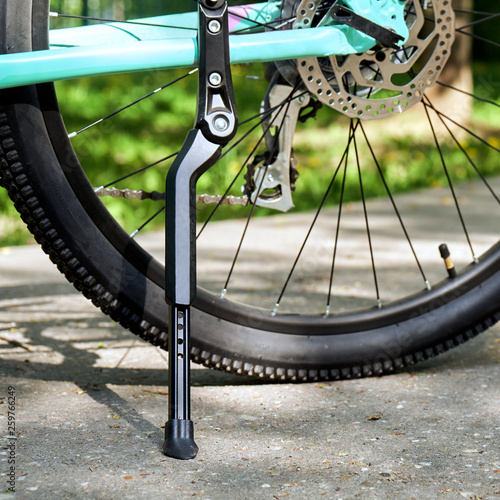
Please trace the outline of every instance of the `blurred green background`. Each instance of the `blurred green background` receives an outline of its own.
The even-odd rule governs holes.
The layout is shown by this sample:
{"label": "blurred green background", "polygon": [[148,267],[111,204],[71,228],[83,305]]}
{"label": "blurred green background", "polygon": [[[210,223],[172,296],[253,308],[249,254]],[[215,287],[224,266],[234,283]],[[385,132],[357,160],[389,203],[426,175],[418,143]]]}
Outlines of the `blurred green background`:
{"label": "blurred green background", "polygon": [[[93,186],[105,185],[128,173],[167,157],[179,150],[188,129],[192,127],[195,115],[197,78],[193,75],[75,138],[72,143]],[[68,132],[76,131],[186,73],[186,70],[178,70],[113,76],[57,83],[56,88]],[[297,211],[315,208],[322,196],[345,145],[349,121],[330,109],[323,107],[314,118],[298,127],[294,149],[300,175],[294,200]],[[377,122],[374,145],[382,168],[393,191],[400,192],[427,186],[442,186],[446,180],[433,142],[414,134],[392,134],[393,124]],[[175,13],[196,9],[195,0],[144,0],[137,2],[129,0],[52,0],[51,11],[81,16],[118,19],[133,19],[166,13]],[[233,72],[240,121],[256,114],[267,88],[262,64],[235,66]],[[480,51],[476,46],[466,64],[457,64],[455,73],[466,70],[470,64],[474,70],[474,89],[484,97],[500,103],[500,70],[494,57],[495,45],[483,45]],[[224,186],[230,183],[260,137],[259,127],[198,182],[198,193],[221,194]],[[105,198],[104,203],[130,233],[159,209],[161,202],[115,199]],[[0,199],[0,246],[23,244],[31,240],[6,194],[2,192]],[[500,113],[494,114],[486,103],[475,102],[469,119],[491,144],[499,147]],[[162,190],[170,159],[138,175],[112,185],[122,189]],[[492,149],[482,147],[465,135],[461,140],[462,145],[484,173],[492,175],[499,172],[497,156]],[[462,154],[450,140],[443,144],[443,151],[454,167],[452,173],[454,181],[475,177],[474,171],[464,163]],[[363,171],[364,193],[370,197],[386,195],[375,166],[368,161]],[[359,199],[360,193],[355,170],[350,168],[345,198],[349,201]],[[489,39],[497,39],[495,21],[476,26],[476,34]],[[217,218],[240,216],[248,210],[240,207],[225,207],[217,213]],[[54,19],[51,28],[59,28],[82,24],[81,20]],[[474,9],[492,11],[486,0],[475,0]],[[230,193],[238,196],[245,180],[241,175]],[[200,206],[200,219],[205,218],[212,209]],[[329,204],[338,201],[340,189],[334,189]],[[154,228],[163,224],[160,216],[150,227]],[[255,122],[242,126],[240,132],[246,132]],[[362,156],[368,158],[367,147],[361,147]],[[262,153],[266,150],[262,144],[256,153]],[[265,215],[269,211],[259,210],[257,215]]]}

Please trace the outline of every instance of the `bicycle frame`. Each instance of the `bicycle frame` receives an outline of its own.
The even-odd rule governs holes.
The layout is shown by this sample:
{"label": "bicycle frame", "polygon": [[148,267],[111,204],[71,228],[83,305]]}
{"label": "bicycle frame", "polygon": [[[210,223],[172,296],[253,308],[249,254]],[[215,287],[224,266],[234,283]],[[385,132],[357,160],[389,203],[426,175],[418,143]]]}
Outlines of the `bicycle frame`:
{"label": "bicycle frame", "polygon": [[[190,416],[190,350],[191,308],[196,298],[196,183],[199,177],[220,158],[223,147],[233,138],[238,126],[230,63],[259,62],[362,53],[377,45],[397,48],[409,35],[404,19],[405,0],[386,0],[382,8],[380,0],[345,0],[341,3],[335,2],[323,12],[317,27],[306,29],[290,29],[263,31],[262,27],[274,22],[286,24],[280,2],[265,2],[228,9],[227,0],[198,0],[198,12],[144,19],[139,21],[51,31],[49,39],[51,49],[0,56],[0,88],[15,87],[65,79],[135,71],[198,66],[198,110],[194,128],[189,132],[166,177],[165,234],[165,299],[168,304],[169,368],[169,418],[165,425],[164,453],[172,458],[193,459],[199,450],[194,440],[194,426]],[[294,27],[307,28],[313,21],[321,0],[308,0],[307,7],[300,7]],[[253,29],[256,24],[262,30],[256,33],[240,34]]]}
{"label": "bicycle frame", "polygon": [[[199,58],[197,37],[198,21],[196,12],[136,20],[131,23],[113,23],[50,31],[50,50],[0,55],[0,89],[67,79],[128,72],[196,66]],[[262,31],[261,25],[279,21],[281,1],[257,3],[231,8],[229,18],[231,63],[265,62],[310,57],[321,57],[359,53],[369,50],[376,42],[372,37],[344,24],[335,24],[307,29]],[[404,20],[405,0],[387,0],[382,8],[379,0],[350,0],[343,2],[355,13],[398,34],[406,41],[409,34]],[[245,33],[259,28],[260,32]]]}

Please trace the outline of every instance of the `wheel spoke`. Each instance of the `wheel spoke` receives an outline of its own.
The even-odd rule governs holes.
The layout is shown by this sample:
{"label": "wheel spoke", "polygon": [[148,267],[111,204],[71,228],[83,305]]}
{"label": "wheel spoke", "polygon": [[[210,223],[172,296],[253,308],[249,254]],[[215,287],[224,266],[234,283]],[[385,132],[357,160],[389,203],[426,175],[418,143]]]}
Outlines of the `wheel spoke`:
{"label": "wheel spoke", "polygon": [[166,206],[164,205],[159,209],[138,228],[131,233],[129,237],[133,238],[148,225],[155,219],[165,210]]}
{"label": "wheel spoke", "polygon": [[[262,112],[240,123],[239,126],[259,118],[261,119],[238,140],[225,149],[221,157],[222,158],[232,151],[256,129],[259,127],[263,126],[264,119],[271,115],[274,111],[278,111],[275,116],[266,127],[255,144],[231,182],[226,189],[220,200],[215,207],[202,226],[196,237],[199,238],[217,211],[224,202],[224,201],[240,176],[250,161],[255,155],[258,148],[264,139],[266,135],[273,126],[276,119],[284,108],[287,105],[304,94],[304,93],[294,97],[290,97],[286,99],[278,105]],[[290,95],[293,96],[293,90]]]}
{"label": "wheel spoke", "polygon": [[[197,235],[198,239],[214,216],[217,211],[223,203],[226,198],[245,168],[246,168],[250,160],[255,154],[256,151],[262,142],[264,138],[267,131],[271,126],[269,126],[261,135],[259,139],[256,143],[252,150],[243,163],[231,182],[225,190],[220,200],[214,208],[209,216],[202,226]],[[244,139],[257,128],[262,124],[257,122],[235,145],[233,145],[226,150],[222,156],[226,155],[233,149]]]}
{"label": "wheel spoke", "polygon": [[452,182],[442,149],[440,144],[433,124],[428,111],[428,98],[425,98],[424,107],[428,123],[431,129],[436,148],[439,154],[442,166],[447,179],[448,183],[460,221],[474,261],[477,262],[477,258],[475,254],[468,230],[466,226],[465,222],[455,189]]}
{"label": "wheel spoke", "polygon": [[450,89],[482,102],[495,106],[500,108],[500,104],[489,99],[486,99],[481,97],[474,94],[458,88],[452,85],[439,81],[435,82],[443,87]]}
{"label": "wheel spoke", "polygon": [[404,225],[403,219],[390,189],[388,185],[379,162],[375,154],[374,150],[362,124],[360,124],[360,127],[373,160],[393,208],[397,217],[415,260],[420,273],[427,289],[432,288],[426,276],[422,266],[419,260],[405,224]]}
{"label": "wheel spoke", "polygon": [[276,30],[277,28],[272,26],[273,23],[262,23],[258,21],[250,19],[249,18],[239,14],[235,12],[231,12],[231,15],[240,19],[248,21],[256,25],[252,27],[248,27],[240,30],[236,30],[231,34],[239,34],[248,30],[250,30],[256,27],[266,28],[270,28],[272,30]]}
{"label": "wheel spoke", "polygon": [[251,117],[240,122],[239,125],[240,126],[259,118],[263,119],[270,115],[275,111],[283,109],[284,105],[288,104],[288,103],[301,97],[309,94],[310,93],[306,90],[296,95],[291,95],[281,103],[273,107],[260,112],[252,116]]}
{"label": "wheel spoke", "polygon": [[[256,204],[252,204],[247,220],[234,257],[232,261],[228,275],[225,284],[221,293],[221,298],[226,295],[229,283],[232,275],[248,230],[250,222],[253,216]],[[270,156],[272,158],[276,154],[278,146],[278,138],[284,124],[286,118],[287,112],[292,100],[287,98],[288,101],[285,106],[283,117],[276,133],[275,139]],[[260,192],[269,166],[266,164],[264,173],[260,180],[260,184],[257,188],[257,192]],[[293,87],[290,92],[289,97],[293,95],[299,83],[299,82]],[[261,140],[265,137],[266,131],[261,135]]]}
{"label": "wheel spoke", "polygon": [[77,136],[82,133],[87,131],[94,127],[130,108],[138,104],[146,99],[151,97],[157,94],[163,90],[181,81],[198,71],[196,68],[173,80],[168,83],[120,108],[75,132],[70,133],[68,136],[71,139]]}
{"label": "wheel spoke", "polygon": [[104,185],[95,188],[95,191],[102,189],[108,188],[120,182],[147,170],[162,163],[171,159],[177,156],[178,152],[176,152],[155,162],[148,165],[132,172],[114,180]]}
{"label": "wheel spoke", "polygon": [[428,101],[424,103],[426,108],[430,108],[438,115],[444,118],[458,127],[480,142],[484,145],[493,150],[500,153],[500,149],[483,138],[479,136],[468,128],[463,125],[459,123],[455,120],[437,109]]}
{"label": "wheel spoke", "polygon": [[[396,215],[401,231],[397,228],[397,236],[407,247],[406,255],[417,283],[422,279],[426,288],[430,290],[431,286],[426,274],[434,281],[433,269],[427,260],[416,254],[420,244],[409,221],[404,215],[396,195],[396,185],[386,173],[385,167],[391,167],[391,162],[385,160],[385,153],[380,153],[378,147],[369,131],[360,120],[366,118],[381,118],[380,114],[397,114],[397,110],[387,109],[402,103],[402,98],[411,102],[408,108],[421,101],[415,97],[425,93],[431,85],[426,77],[423,90],[415,89],[421,68],[431,60],[424,51],[431,53],[434,49],[432,44],[425,48],[423,44],[411,43],[394,51],[377,46],[362,59],[357,55],[352,56],[318,58],[313,71],[305,67],[314,81],[322,81],[314,91],[307,86],[306,76],[300,73],[299,63],[296,68],[290,67],[290,75],[281,62],[276,64],[276,71],[281,74],[281,83],[292,80],[299,73],[299,81],[286,99],[271,108],[262,108],[256,114],[249,113],[243,104],[241,114],[251,117],[240,120],[238,136],[224,149],[221,158],[231,158],[231,169],[233,164],[231,153],[238,151],[238,164],[234,172],[224,174],[226,182],[219,187],[207,189],[205,203],[214,205],[210,210],[203,210],[200,220],[199,238],[214,219],[226,217],[222,204],[233,194],[246,169],[251,172],[252,162],[263,142],[268,141],[267,148],[272,156],[278,152],[278,140],[283,123],[276,125],[274,120],[283,115],[294,100],[306,94],[327,109],[328,101],[324,95],[330,89],[331,107],[345,113],[350,118],[345,149],[334,154],[341,156],[339,163],[337,157],[325,184],[319,191],[312,219],[305,223],[303,240],[299,241],[290,258],[290,268],[285,269],[283,279],[276,287],[277,300],[266,307],[275,317],[280,307],[288,312],[288,296],[292,295],[300,264],[307,257],[314,234],[322,226],[317,221],[324,212],[326,205],[332,203],[333,186],[338,184],[340,191],[335,190],[335,198],[338,202],[330,231],[333,240],[324,269],[325,288],[323,298],[325,321],[329,321],[342,314],[336,311],[341,277],[345,270],[340,267],[342,256],[341,230],[348,219],[346,204],[352,195],[348,182],[354,181],[354,192],[363,211],[362,237],[366,234],[367,246],[363,271],[370,272],[368,283],[369,300],[373,302],[373,287],[378,308],[382,307],[382,295],[384,299],[384,311],[391,290],[385,291],[384,282],[385,276],[378,258],[377,236],[374,216],[369,211],[371,204],[367,200],[370,175],[376,180],[376,187],[390,203],[389,210],[391,216]],[[475,128],[457,121],[441,111],[435,109],[428,99],[423,102],[430,130],[428,144],[440,157],[442,168],[452,195],[460,222],[474,259],[477,235],[466,224],[466,212],[459,201],[447,149],[435,130],[435,117],[428,113],[432,109],[466,161],[476,173],[498,205],[500,198],[482,171],[482,166],[468,152],[452,129],[453,124],[465,131],[471,137],[496,152],[500,152],[495,141],[483,139]],[[246,218],[234,244],[235,250],[227,257],[226,264],[229,271],[213,281],[217,291],[223,283],[221,297],[238,293],[236,285],[240,263],[245,259],[245,248],[250,244],[252,221],[259,214],[255,202],[246,213]],[[239,11],[230,13],[239,19],[248,21],[243,28],[232,31],[234,35],[265,30],[288,29],[296,20],[294,6],[283,10],[283,16],[268,22],[250,19]],[[455,30],[483,44],[498,45],[495,41],[486,39],[477,27],[496,20],[500,14],[455,9],[455,12],[477,16],[461,23]],[[176,83],[180,82],[198,70],[195,69],[68,135],[73,138],[118,115]],[[405,13],[411,30],[411,22],[423,26],[425,21],[436,24],[437,10],[432,4],[423,9],[419,2],[406,2]],[[499,108],[500,104],[487,95],[461,88],[445,80],[432,78],[439,86],[494,108]],[[115,180],[106,183],[96,190],[106,189],[174,158],[177,153],[173,153],[125,175],[114,174]],[[97,16],[58,15],[57,16],[97,22],[110,22],[162,26],[158,24],[137,21],[119,21]],[[302,142],[309,132],[307,126],[297,134],[298,146],[295,146],[295,160],[299,163],[304,154]],[[160,216],[166,207],[156,205],[156,212],[132,233],[133,237]],[[316,9],[314,15],[316,20],[323,16],[331,6],[331,2],[323,2]],[[242,74],[236,68],[232,76],[236,79],[235,89]],[[357,305],[350,301],[347,308],[357,312]],[[256,192],[260,191],[266,176],[262,175]],[[268,165],[262,164],[260,173],[266,172],[273,162]],[[384,82],[391,77],[395,77],[387,89]],[[436,72],[442,69],[433,61],[432,68]],[[270,129],[273,129],[274,147],[270,142]],[[343,94],[343,102],[335,94],[339,89]],[[209,177],[206,184],[215,183],[216,174],[213,179]],[[322,116],[318,113],[318,121],[323,127]],[[301,178],[296,184],[299,195]],[[299,117],[307,118],[309,113],[304,112]],[[203,286],[211,287],[208,278]],[[113,196],[120,190],[116,189],[108,196]],[[345,306],[340,301],[339,312]],[[355,302],[365,294],[365,289]],[[310,115],[316,115],[317,107]],[[415,59],[415,64],[406,64]],[[398,72],[402,67],[406,73]],[[410,83],[416,84],[409,90]],[[250,71],[258,71],[253,66]],[[365,160],[363,155],[370,155]],[[200,247],[204,244],[201,238]],[[349,161],[351,169],[348,173]]]}
{"label": "wheel spoke", "polygon": [[[261,63],[233,66],[232,77],[241,120],[237,135],[224,149],[221,162],[199,179],[196,210],[198,217],[198,282],[203,289],[197,295],[191,355],[205,365],[266,378],[312,380],[381,373],[439,352],[498,316],[498,307],[479,303],[494,301],[499,289],[500,249],[497,223],[500,199],[498,164],[500,151],[497,76],[494,54],[500,44],[494,25],[500,17],[494,2],[476,10],[454,9],[451,1],[408,0],[400,4],[409,32],[406,45],[395,50],[377,44],[362,54],[301,58],[296,61],[276,61],[265,68]],[[85,291],[118,319],[156,344],[165,344],[167,327],[164,312],[163,226],[156,235],[142,235],[161,221],[165,208],[164,175],[193,121],[196,85],[185,68],[83,81],[83,90],[65,83],[55,85],[72,141],[60,120],[52,119],[59,108],[50,85],[33,86],[33,92],[11,92],[24,99],[12,113],[0,108],[1,162],[3,182],[32,220],[52,256]],[[163,9],[183,15],[148,17],[149,4],[120,13],[129,2],[89,2],[89,9],[81,10],[83,3],[52,0],[53,11],[69,5],[58,26],[108,23],[138,39],[164,26],[192,38],[196,37],[196,0],[168,2]],[[327,24],[326,16],[334,1],[287,0],[258,4],[246,13],[241,1],[229,0],[234,35],[289,29]],[[33,17],[9,8],[0,13],[12,33],[13,48],[24,43],[24,34],[44,28],[33,23],[44,14],[43,2],[33,2]],[[258,221],[281,195],[289,199],[277,208],[289,212]],[[42,171],[59,183],[36,183],[38,162],[28,163],[39,152]],[[453,250],[453,259],[443,251],[446,268],[436,250],[443,237]],[[403,334],[412,340],[397,350],[386,347]],[[52,216],[52,204],[67,201],[71,209]],[[45,129],[48,135],[28,144],[29,131]],[[87,178],[99,187],[97,195],[106,197],[104,206],[89,188]],[[260,83],[272,70],[273,92]],[[178,82],[155,101],[143,101]],[[30,184],[24,185],[16,150]],[[85,91],[100,92],[104,83],[108,88],[94,99]],[[273,21],[255,14],[273,12]],[[237,200],[252,207],[234,209]],[[73,159],[72,146],[85,168]],[[437,189],[416,192],[423,184]],[[243,184],[244,196],[237,196],[238,184]],[[109,264],[124,272],[108,273]],[[435,303],[441,307],[438,317],[432,312]],[[102,257],[94,248],[108,248]],[[305,95],[298,105],[292,100]]]}
{"label": "wheel spoke", "polygon": [[[471,22],[456,29],[459,31],[462,31],[466,29],[491,20],[500,17],[500,13],[496,13],[494,14],[488,15],[487,14],[485,18]],[[473,12],[469,11],[461,11],[466,14],[470,14]]]}
{"label": "wheel spoke", "polygon": [[[382,303],[381,302],[378,283],[377,274],[374,256],[372,241],[365,195],[364,192],[361,169],[356,137],[355,134],[353,138],[354,142],[354,147],[359,181],[359,185],[361,193],[361,197],[365,222],[367,238],[369,247],[372,270],[378,308],[381,308]],[[359,119],[357,123],[359,125]]]}
{"label": "wheel spoke", "polygon": [[332,293],[333,282],[336,258],[337,253],[340,229],[342,212],[345,189],[346,179],[348,160],[348,149],[345,156],[344,169],[338,210],[334,244],[333,252],[332,257],[332,263],[330,269],[329,285],[328,290],[327,301],[325,311],[325,316],[328,316],[330,312]]}
{"label": "wheel spoke", "polygon": [[[466,158],[468,162],[473,168],[476,172],[482,181],[485,186],[490,192],[493,197],[497,202],[500,206],[500,198],[495,192],[491,185],[486,178],[479,169],[474,161],[452,131],[445,121],[442,114],[436,113],[445,128],[454,141],[457,146]],[[431,109],[435,110],[432,106]]]}
{"label": "wheel spoke", "polygon": [[477,15],[489,16],[493,13],[489,12],[478,11],[474,10],[466,9],[455,8],[454,11],[457,13],[464,13],[466,14]]}
{"label": "wheel spoke", "polygon": [[470,33],[461,29],[457,29],[456,31],[462,34],[470,37],[474,39],[474,40],[481,41],[490,45],[500,48],[500,43],[487,39],[481,36],[477,35],[473,33]]}
{"label": "wheel spoke", "polygon": [[274,307],[273,314],[276,314],[293,274],[305,248],[314,227],[323,208],[340,169],[343,163],[347,161],[348,154],[358,123],[353,128],[351,123],[347,145],[341,159],[337,166],[317,209],[301,246],[283,286]]}
{"label": "wheel spoke", "polygon": [[65,14],[57,12],[50,12],[50,17],[55,18],[75,19],[85,21],[90,21],[102,23],[116,23],[125,24],[146,26],[155,27],[170,28],[181,29],[186,30],[197,31],[197,28],[177,26],[171,25],[152,23],[139,21],[129,20],[122,20],[112,19],[100,17],[84,16],[74,15]]}
{"label": "wheel spoke", "polygon": [[[223,288],[221,292],[221,298],[224,298],[227,292],[228,286],[234,271],[235,266],[241,251],[243,243],[246,237],[250,222],[253,216],[256,206],[255,204],[252,204],[248,217],[246,219],[245,225],[236,251],[233,259]],[[266,165],[264,174],[258,187],[261,189],[265,176],[268,167]]]}

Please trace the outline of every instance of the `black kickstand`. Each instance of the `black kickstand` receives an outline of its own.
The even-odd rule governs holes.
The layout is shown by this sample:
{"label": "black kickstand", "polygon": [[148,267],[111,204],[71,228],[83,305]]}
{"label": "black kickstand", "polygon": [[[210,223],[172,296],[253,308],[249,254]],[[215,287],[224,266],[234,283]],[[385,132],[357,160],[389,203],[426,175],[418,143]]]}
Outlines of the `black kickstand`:
{"label": "black kickstand", "polygon": [[163,450],[166,455],[180,459],[193,459],[199,449],[194,440],[194,427],[190,417],[190,308],[196,298],[196,183],[199,177],[219,159],[223,145],[227,144],[235,135],[238,121],[234,98],[230,68],[227,0],[199,0],[199,78],[197,118],[194,129],[190,131],[182,148],[168,173],[166,183],[166,299],[169,305],[169,419],[165,426],[165,441]]}

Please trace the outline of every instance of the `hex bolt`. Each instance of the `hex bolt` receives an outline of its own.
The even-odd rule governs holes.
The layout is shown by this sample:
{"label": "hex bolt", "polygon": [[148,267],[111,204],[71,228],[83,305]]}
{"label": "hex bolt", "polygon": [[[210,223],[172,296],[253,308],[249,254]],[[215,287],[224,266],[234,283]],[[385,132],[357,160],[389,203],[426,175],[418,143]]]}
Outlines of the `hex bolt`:
{"label": "hex bolt", "polygon": [[225,117],[221,116],[216,116],[213,122],[214,126],[218,131],[223,132],[227,130],[229,126],[229,122],[228,121]]}
{"label": "hex bolt", "polygon": [[209,75],[209,83],[214,86],[217,86],[221,84],[222,80],[222,78],[220,74],[216,72],[213,73]]}
{"label": "hex bolt", "polygon": [[220,32],[221,28],[221,25],[219,21],[215,20],[211,20],[208,25],[208,29],[212,34],[216,34]]}

